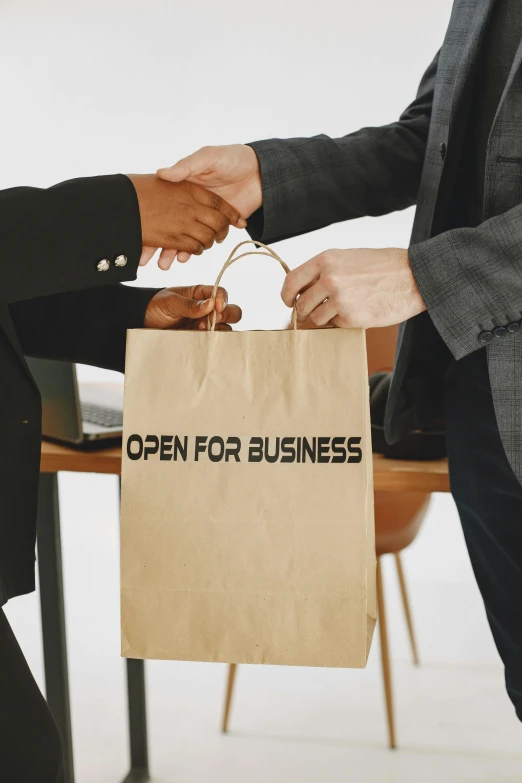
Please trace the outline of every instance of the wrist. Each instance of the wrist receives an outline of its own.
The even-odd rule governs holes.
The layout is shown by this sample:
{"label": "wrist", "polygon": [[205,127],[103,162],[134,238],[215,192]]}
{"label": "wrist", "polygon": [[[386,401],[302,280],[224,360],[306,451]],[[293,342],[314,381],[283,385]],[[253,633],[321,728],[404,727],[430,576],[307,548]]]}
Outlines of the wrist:
{"label": "wrist", "polygon": [[159,328],[157,324],[158,319],[157,318],[157,297],[162,295],[167,289],[163,288],[159,289],[150,290],[151,295],[146,302],[143,317],[143,328]]}
{"label": "wrist", "polygon": [[152,245],[151,239],[148,234],[149,223],[147,219],[147,211],[146,207],[147,193],[146,193],[149,177],[148,175],[138,174],[127,174],[126,177],[132,183],[136,196],[140,221],[140,225],[142,237],[142,246]]}
{"label": "wrist", "polygon": [[426,310],[426,307],[413,270],[408,249],[400,249],[400,253],[402,257],[401,261],[404,266],[406,273],[406,288],[408,296],[412,303],[417,314]]}
{"label": "wrist", "polygon": [[250,182],[249,214],[244,217],[248,217],[259,210],[263,204],[263,191],[261,169],[260,162],[257,154],[251,145],[243,145],[245,151],[248,156],[248,168],[250,172],[249,178]]}

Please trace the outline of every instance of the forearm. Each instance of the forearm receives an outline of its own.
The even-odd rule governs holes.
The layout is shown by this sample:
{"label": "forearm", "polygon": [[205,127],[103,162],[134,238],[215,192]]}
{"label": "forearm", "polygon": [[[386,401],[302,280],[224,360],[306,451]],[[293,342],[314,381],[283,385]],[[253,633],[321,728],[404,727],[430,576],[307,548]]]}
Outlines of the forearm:
{"label": "forearm", "polygon": [[378,128],[365,128],[341,138],[333,139],[323,135],[307,139],[273,140],[251,143],[259,159],[263,190],[263,207],[249,218],[248,229],[253,238],[269,243],[318,229],[330,224],[362,216],[375,216],[406,208],[416,202],[422,171],[430,122],[435,80],[438,62],[438,53],[424,75],[415,99],[396,122]]}
{"label": "forearm", "polygon": [[254,238],[270,243],[319,229],[331,224],[364,216],[377,216],[408,207],[415,203],[424,159],[425,138],[412,133],[398,123],[382,128],[367,128],[340,139],[319,136],[309,139],[272,140],[251,143],[259,159],[263,188],[263,208],[252,216],[248,223],[248,231]]}
{"label": "forearm", "polygon": [[522,204],[512,209],[483,223],[475,228],[462,228],[451,230],[409,248],[409,259],[418,288],[434,324],[457,360],[499,338],[513,339],[511,332],[518,331],[522,310]]}
{"label": "forearm", "polygon": [[[21,187],[0,191],[0,300],[5,303],[97,286],[104,286],[135,279],[142,246],[140,214],[135,190],[129,179],[122,175],[71,180],[47,189]],[[114,261],[119,255],[126,258],[124,265],[117,266]],[[98,264],[103,260],[110,262],[107,270],[99,269]]]}
{"label": "forearm", "polygon": [[146,308],[150,300],[157,290],[119,285],[109,286],[65,294],[59,294],[11,304],[9,310],[24,354],[35,357],[77,362],[119,371],[124,369],[126,337],[126,329],[143,327]]}

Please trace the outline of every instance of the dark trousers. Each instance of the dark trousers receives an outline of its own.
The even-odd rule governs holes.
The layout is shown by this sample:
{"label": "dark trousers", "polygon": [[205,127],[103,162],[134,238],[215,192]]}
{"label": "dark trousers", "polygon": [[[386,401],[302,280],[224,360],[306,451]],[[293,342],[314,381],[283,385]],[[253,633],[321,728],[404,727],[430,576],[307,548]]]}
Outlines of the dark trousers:
{"label": "dark trousers", "polygon": [[0,780],[12,783],[61,783],[63,771],[62,746],[58,730],[45,701],[33,677],[2,609],[0,609]]}
{"label": "dark trousers", "polygon": [[518,716],[522,721],[522,487],[507,461],[496,424],[486,359],[486,349],[481,349],[451,365],[446,378],[446,420],[451,490],[457,506],[476,579],[483,598],[488,619],[496,645],[505,667],[506,687]]}

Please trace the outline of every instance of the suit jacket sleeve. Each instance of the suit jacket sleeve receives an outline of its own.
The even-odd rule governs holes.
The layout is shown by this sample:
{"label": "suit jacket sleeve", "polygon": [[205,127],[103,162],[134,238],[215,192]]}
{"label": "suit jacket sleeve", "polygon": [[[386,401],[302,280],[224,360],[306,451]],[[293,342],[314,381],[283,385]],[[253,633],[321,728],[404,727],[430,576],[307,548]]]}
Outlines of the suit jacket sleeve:
{"label": "suit jacket sleeve", "polygon": [[121,285],[113,285],[63,294],[58,294],[10,304],[9,310],[23,353],[28,356],[78,362],[123,372],[125,358],[126,330],[130,328],[143,328],[146,307],[157,289],[147,289]]}
{"label": "suit jacket sleeve", "polygon": [[491,218],[474,228],[459,228],[448,231],[410,247],[409,258],[417,284],[434,325],[457,360],[491,342],[493,328],[500,327],[518,331],[522,310],[522,203],[501,214]]}
{"label": "suit jacket sleeve", "polygon": [[[47,189],[21,187],[0,191],[0,301],[7,303],[58,293],[131,280],[135,278],[141,252],[141,222],[137,197],[132,183],[124,174],[71,180]],[[116,267],[113,262],[119,254],[127,257],[126,267]],[[109,271],[98,271],[97,265],[102,258],[110,261]]]}
{"label": "suit jacket sleeve", "polygon": [[377,216],[408,207],[416,202],[424,159],[431,113],[438,53],[422,79],[416,99],[405,111],[398,121],[384,127],[366,128],[336,140],[322,134],[313,138],[275,139],[250,143],[259,160],[263,190],[263,207],[252,215],[248,223],[248,230],[253,238],[266,243],[270,243],[312,231],[334,223],[363,216]]}

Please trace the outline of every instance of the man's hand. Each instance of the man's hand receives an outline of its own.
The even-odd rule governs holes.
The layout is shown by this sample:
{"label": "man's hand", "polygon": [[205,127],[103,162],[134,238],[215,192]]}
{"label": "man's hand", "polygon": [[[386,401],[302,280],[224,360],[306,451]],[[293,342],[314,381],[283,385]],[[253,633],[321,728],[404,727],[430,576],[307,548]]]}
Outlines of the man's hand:
{"label": "man's hand", "polygon": [[154,175],[128,175],[135,188],[137,194],[142,225],[143,249],[140,265],[146,265],[158,247],[163,249],[158,264],[161,269],[169,269],[179,251],[199,255],[206,249],[210,248],[215,241],[222,242],[227,235],[230,225],[243,227],[239,212],[219,196],[196,184],[187,182],[171,184],[159,179]]}
{"label": "man's hand", "polygon": [[189,287],[167,288],[159,291],[152,297],[147,308],[144,321],[145,328],[161,329],[206,330],[208,326],[208,317],[215,308],[216,312],[216,331],[231,331],[231,325],[239,322],[242,316],[241,309],[236,305],[229,305],[227,291],[223,288],[218,288],[215,302],[212,298],[213,286],[196,285]]}
{"label": "man's hand", "polygon": [[309,320],[316,326],[332,325],[343,328],[361,328],[382,327],[399,323],[418,314],[426,309],[410,267],[407,250],[395,248],[385,249],[365,249],[329,250],[311,259],[287,275],[282,291],[282,299],[290,308],[298,295],[297,306],[298,317],[301,322]]}
{"label": "man's hand", "polygon": [[[168,168],[159,169],[157,173],[160,178],[175,183],[186,181],[203,186],[219,196],[235,208],[243,218],[247,218],[262,205],[262,186],[258,159],[253,149],[246,145],[237,144],[224,146],[204,147]],[[178,261],[186,261],[189,257],[184,253],[179,253]],[[243,227],[247,224],[243,222],[237,227]]]}

